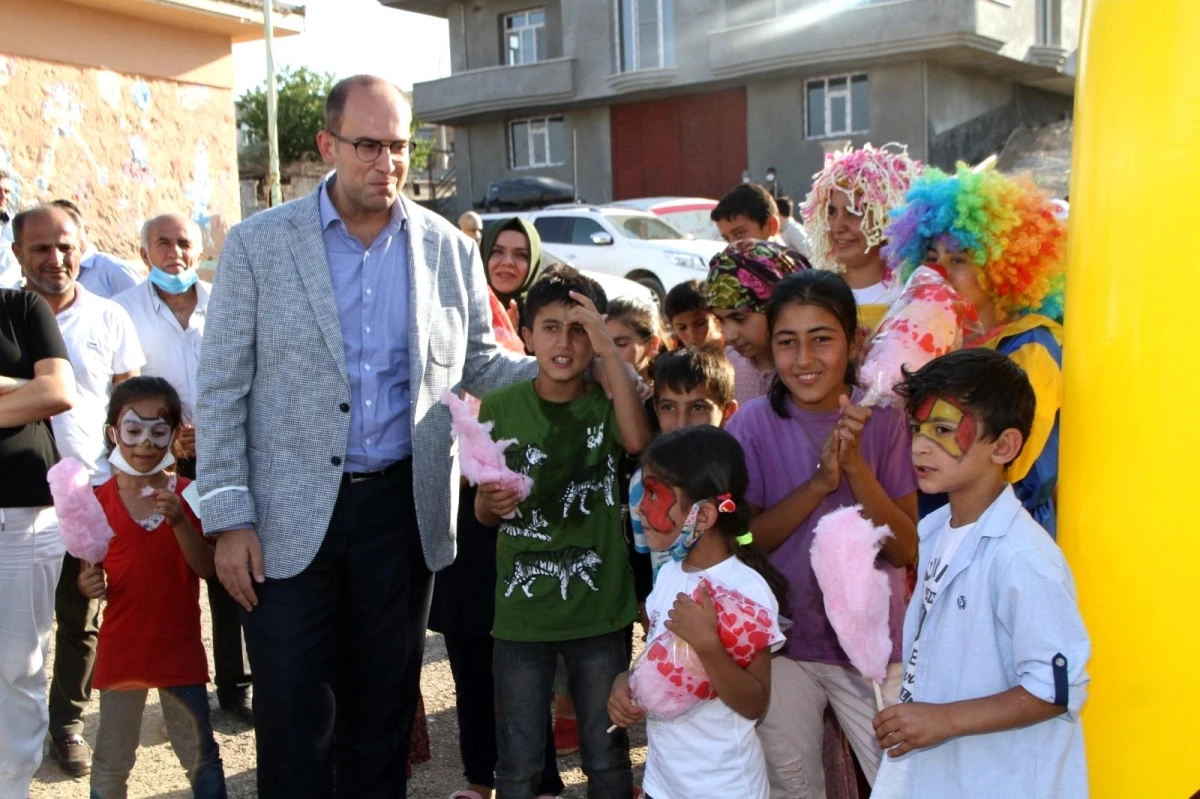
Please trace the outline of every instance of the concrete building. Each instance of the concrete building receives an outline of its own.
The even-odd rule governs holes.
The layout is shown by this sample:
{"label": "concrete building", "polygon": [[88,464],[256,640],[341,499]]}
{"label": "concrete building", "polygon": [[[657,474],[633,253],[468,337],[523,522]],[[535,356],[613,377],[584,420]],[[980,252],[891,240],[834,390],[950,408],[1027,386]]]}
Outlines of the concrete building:
{"label": "concrete building", "polygon": [[460,210],[482,199],[490,180],[540,174],[576,183],[579,196],[592,202],[660,195],[718,196],[748,174],[760,183],[773,166],[781,190],[802,198],[829,148],[845,144],[902,142],[915,157],[947,167],[959,159],[974,161],[999,150],[1015,128],[1055,121],[1071,114],[1081,0],[467,0],[379,0],[384,5],[449,19],[452,75],[414,86],[415,112],[424,121],[454,125]]}
{"label": "concrete building", "polygon": [[[63,196],[76,202],[88,219],[92,242],[101,250],[136,260],[141,222],[161,210],[183,210],[199,223],[205,234],[206,258],[216,258],[226,231],[240,219],[234,112],[232,43],[263,37],[262,0],[3,0],[0,4],[0,167],[13,173],[18,209]],[[275,35],[291,35],[304,30],[303,8],[275,2]]]}

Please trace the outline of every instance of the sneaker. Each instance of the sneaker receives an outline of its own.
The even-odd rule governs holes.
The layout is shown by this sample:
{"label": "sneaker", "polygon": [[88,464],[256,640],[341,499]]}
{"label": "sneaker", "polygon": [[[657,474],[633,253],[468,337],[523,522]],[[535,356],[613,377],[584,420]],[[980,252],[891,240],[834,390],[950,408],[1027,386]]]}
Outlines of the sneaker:
{"label": "sneaker", "polygon": [[579,751],[580,747],[577,718],[555,718],[553,731],[556,754],[562,756]]}
{"label": "sneaker", "polygon": [[60,769],[70,777],[76,778],[88,775],[91,770],[91,750],[82,736],[74,734],[58,737],[52,740],[51,754],[58,764]]}

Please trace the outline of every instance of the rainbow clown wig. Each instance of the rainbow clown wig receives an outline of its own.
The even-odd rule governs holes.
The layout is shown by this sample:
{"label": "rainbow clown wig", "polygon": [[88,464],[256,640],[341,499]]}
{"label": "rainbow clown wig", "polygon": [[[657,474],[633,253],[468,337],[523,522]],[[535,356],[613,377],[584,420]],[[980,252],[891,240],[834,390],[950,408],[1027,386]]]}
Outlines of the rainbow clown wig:
{"label": "rainbow clown wig", "polygon": [[939,241],[955,251],[968,253],[980,270],[980,285],[992,298],[999,313],[1011,318],[1034,312],[1058,321],[1062,321],[1066,239],[1066,227],[1048,198],[1028,177],[1009,177],[989,168],[974,172],[961,162],[953,176],[931,167],[913,185],[907,196],[907,204],[892,213],[893,219],[886,232],[885,262],[905,279],[926,260],[927,249]]}
{"label": "rainbow clown wig", "polygon": [[851,211],[862,217],[861,229],[866,238],[868,251],[884,242],[890,212],[904,204],[906,193],[923,168],[921,163],[909,157],[903,144],[887,144],[878,150],[867,144],[860,150],[847,149],[827,154],[824,168],[814,176],[813,186],[800,210],[806,230],[813,244],[813,264],[816,268],[841,272],[842,268],[835,256],[827,216],[834,192],[840,192],[848,198]]}

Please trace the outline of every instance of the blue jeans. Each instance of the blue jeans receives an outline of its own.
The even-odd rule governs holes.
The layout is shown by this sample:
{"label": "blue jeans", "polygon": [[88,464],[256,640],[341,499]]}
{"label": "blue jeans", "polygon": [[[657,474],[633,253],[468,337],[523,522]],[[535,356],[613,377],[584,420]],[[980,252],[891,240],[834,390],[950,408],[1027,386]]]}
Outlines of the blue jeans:
{"label": "blue jeans", "polygon": [[[223,766],[210,722],[206,685],[190,685],[158,689],[169,740],[176,755],[186,771],[194,799],[226,799],[227,794]],[[100,694],[100,725],[94,749],[90,786],[92,799],[125,799],[127,793],[126,782],[135,763],[147,690],[102,690]]]}
{"label": "blue jeans", "polygon": [[542,773],[553,681],[559,655],[563,657],[577,717],[583,769],[588,779],[588,799],[631,799],[633,788],[628,739],[624,730],[606,732],[611,723],[606,709],[612,683],[629,665],[628,631],[623,629],[606,635],[568,641],[544,642],[516,642],[497,639],[494,644],[493,667],[498,709],[497,730],[499,757],[496,768],[496,799],[532,799]]}

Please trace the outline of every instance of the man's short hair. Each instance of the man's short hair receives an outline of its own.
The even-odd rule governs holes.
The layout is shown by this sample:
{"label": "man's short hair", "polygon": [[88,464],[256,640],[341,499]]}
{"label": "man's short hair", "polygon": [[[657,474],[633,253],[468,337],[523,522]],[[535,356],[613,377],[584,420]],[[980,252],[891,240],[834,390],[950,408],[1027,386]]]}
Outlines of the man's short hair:
{"label": "man's short hair", "polygon": [[59,198],[52,201],[50,204],[66,211],[72,218],[78,226],[82,227],[83,223],[83,218],[81,210],[75,203],[68,199]]}
{"label": "man's short hair", "polygon": [[664,388],[684,394],[700,388],[706,396],[723,409],[735,399],[733,367],[720,349],[713,345],[701,347],[685,347],[678,350],[662,353],[655,359],[653,379],[655,400]]}
{"label": "man's short hair", "polygon": [[676,315],[700,310],[708,310],[707,300],[705,292],[705,282],[699,278],[675,285],[667,294],[664,300],[664,315],[669,324]]}
{"label": "man's short hair", "polygon": [[528,293],[522,315],[523,322],[527,327],[532,327],[539,311],[551,304],[579,305],[577,301],[570,296],[571,292],[579,293],[590,298],[601,315],[607,313],[607,298],[603,289],[598,283],[571,267],[560,266],[548,271],[533,284]]}
{"label": "man's short hair", "polygon": [[766,226],[769,219],[777,213],[777,206],[770,193],[761,185],[750,183],[743,183],[728,191],[713,209],[710,216],[712,221],[728,221],[738,216],[743,216],[762,226]]}
{"label": "man's short hair", "polygon": [[367,74],[359,74],[340,80],[334,85],[326,99],[325,108],[325,129],[332,133],[340,134],[343,121],[345,106],[349,96],[355,88],[375,86],[388,86],[395,90],[407,103],[407,99],[401,90],[393,84],[380,77]]}
{"label": "man's short hair", "polygon": [[783,196],[774,198],[777,207],[778,213],[781,216],[790,218],[792,215],[793,205],[790,197]]}
{"label": "man's short hair", "polygon": [[141,247],[148,252],[150,248],[150,237],[153,227],[162,220],[170,218],[179,218],[184,220],[190,229],[190,232],[197,236],[196,245],[203,247],[203,232],[195,221],[179,213],[166,212],[158,214],[146,220],[141,227],[140,236]]}
{"label": "man's short hair", "polygon": [[1028,440],[1033,423],[1036,401],[1035,393],[1025,372],[1010,357],[985,347],[959,350],[933,360],[914,373],[904,369],[904,380],[895,387],[896,394],[904,400],[908,414],[912,416],[926,399],[933,397],[948,399],[963,407],[979,421],[981,438],[995,438],[1008,428],[1020,431],[1024,442]]}
{"label": "man's short hair", "polygon": [[[54,204],[47,203],[36,206],[17,213],[12,220],[13,243],[19,245],[22,239],[24,228],[29,220],[33,218],[57,212],[65,213],[75,223],[75,219],[68,210]],[[80,225],[76,224],[77,230]]]}

